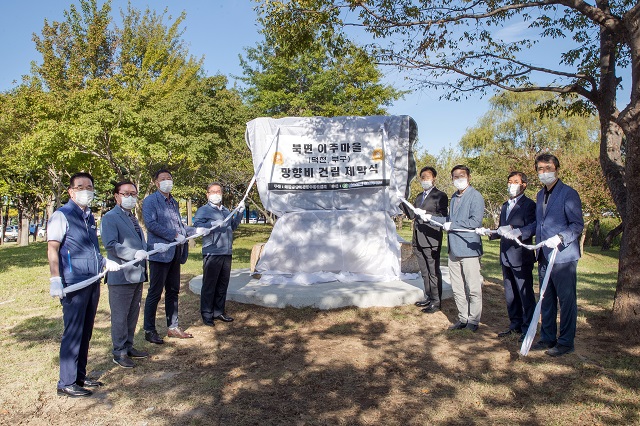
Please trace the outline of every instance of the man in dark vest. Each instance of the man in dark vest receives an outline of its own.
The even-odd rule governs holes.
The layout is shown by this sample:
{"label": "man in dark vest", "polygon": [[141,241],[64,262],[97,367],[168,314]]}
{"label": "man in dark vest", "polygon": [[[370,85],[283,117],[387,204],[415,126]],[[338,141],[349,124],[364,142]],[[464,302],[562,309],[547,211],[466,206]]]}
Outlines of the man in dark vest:
{"label": "man in dark vest", "polygon": [[48,258],[50,269],[50,296],[60,298],[63,311],[64,328],[60,349],[60,376],[57,386],[57,394],[73,397],[88,396],[93,393],[87,388],[102,386],[101,382],[87,378],[86,372],[87,356],[100,294],[100,279],[83,288],[65,295],[64,288],[97,276],[104,267],[109,271],[116,271],[121,268],[118,264],[103,257],[100,253],[94,216],[89,206],[94,196],[94,179],[89,173],[77,173],[71,176],[68,190],[70,201],[52,214],[47,226],[48,250]]}

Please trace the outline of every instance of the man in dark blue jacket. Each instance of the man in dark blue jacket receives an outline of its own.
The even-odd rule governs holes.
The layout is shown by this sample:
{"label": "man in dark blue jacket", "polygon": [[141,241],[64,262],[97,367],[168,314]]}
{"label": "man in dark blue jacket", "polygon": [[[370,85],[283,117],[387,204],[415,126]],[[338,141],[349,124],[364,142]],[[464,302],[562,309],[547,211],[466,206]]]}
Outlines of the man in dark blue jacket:
{"label": "man in dark blue jacket", "polygon": [[[508,329],[498,333],[498,337],[504,337],[514,333],[521,334],[521,341],[527,331],[534,312],[536,303],[533,286],[533,266],[535,262],[534,252],[522,247],[514,241],[503,237],[500,242],[500,259],[503,275],[503,280],[507,310],[510,321]],[[527,176],[523,172],[515,171],[510,173],[508,177],[507,190],[509,198],[502,206],[499,222],[499,234],[493,233],[485,228],[478,228],[492,239],[500,238],[500,234],[513,228],[520,228],[536,222],[536,204],[524,194],[528,180]],[[532,245],[532,236],[522,242],[525,244]]]}
{"label": "man in dark blue jacket", "polygon": [[[532,346],[530,350],[545,350],[549,356],[560,356],[574,351],[577,317],[577,264],[580,257],[580,237],[584,227],[581,200],[576,190],[565,184],[557,177],[560,166],[558,158],[551,154],[546,153],[538,156],[535,161],[535,166],[540,182],[545,186],[537,193],[536,208],[536,222],[508,232],[503,236],[513,239],[520,237],[525,240],[535,235],[536,243],[545,242],[544,246],[537,251],[539,278],[541,283],[546,275],[552,250],[557,248],[558,250],[541,305],[541,318],[540,341]],[[557,317],[558,305],[560,309],[560,322],[558,331]]]}
{"label": "man in dark blue jacket", "polygon": [[222,222],[232,213],[222,205],[223,190],[220,183],[211,183],[207,188],[207,194],[208,202],[197,210],[194,221],[194,226],[204,228],[216,227],[211,232],[204,235],[202,243],[203,263],[203,277],[201,293],[201,313],[204,324],[213,327],[215,319],[230,323],[233,319],[225,314],[225,308],[226,296],[230,278],[232,255],[233,232],[240,224],[244,207],[243,202],[239,211],[225,223]]}

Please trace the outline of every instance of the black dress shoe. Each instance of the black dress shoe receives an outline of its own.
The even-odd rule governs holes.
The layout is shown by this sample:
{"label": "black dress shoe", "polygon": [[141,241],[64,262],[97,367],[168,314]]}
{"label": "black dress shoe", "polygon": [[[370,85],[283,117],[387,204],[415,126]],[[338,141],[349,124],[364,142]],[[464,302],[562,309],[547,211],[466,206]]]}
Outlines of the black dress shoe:
{"label": "black dress shoe", "polygon": [[471,330],[469,331],[476,332],[478,329],[478,324],[474,324],[468,323],[464,329],[467,330]]}
{"label": "black dress shoe", "polygon": [[506,337],[512,334],[519,333],[521,332],[517,330],[512,328],[510,328],[506,330],[498,333],[497,335],[499,338]]}
{"label": "black dress shoe", "polygon": [[155,344],[163,344],[164,340],[160,337],[156,331],[145,331],[145,340]]}
{"label": "black dress shoe", "polygon": [[530,351],[540,351],[549,349],[554,347],[557,344],[554,342],[538,341],[538,342],[532,345],[530,349]]}
{"label": "black dress shoe", "polygon": [[426,307],[430,305],[431,303],[431,301],[429,300],[421,300],[423,301],[419,301],[415,302],[415,306],[422,307]]}
{"label": "black dress shoe", "polygon": [[452,330],[459,330],[464,329],[467,325],[467,323],[464,323],[458,320],[455,324],[452,325],[447,329]]}
{"label": "black dress shoe", "polygon": [[430,304],[430,305],[421,309],[422,312],[430,314],[433,313],[440,311],[440,309],[439,307],[432,304]]}
{"label": "black dress shoe", "polygon": [[553,347],[547,350],[546,354],[553,357],[561,356],[565,354],[571,353],[575,350],[574,349],[573,347],[566,346],[559,344],[558,344]]}
{"label": "black dress shoe", "polygon": [[133,368],[135,367],[135,363],[126,355],[122,355],[120,356],[114,356],[113,358],[113,362],[123,368],[127,368],[128,369]]}
{"label": "black dress shoe", "polygon": [[132,358],[141,359],[147,358],[149,355],[149,353],[145,351],[141,351],[136,349],[132,347],[127,352],[128,357]]}
{"label": "black dress shoe", "polygon": [[225,322],[231,322],[235,320],[231,317],[227,316],[223,314],[222,314],[215,317],[214,318],[215,320],[219,320]]}
{"label": "black dress shoe", "polygon": [[82,397],[90,396],[94,393],[89,390],[79,386],[74,383],[74,384],[57,389],[57,394],[62,396],[77,397]]}
{"label": "black dress shoe", "polygon": [[207,320],[203,319],[203,323],[205,326],[214,327],[215,325],[215,324],[213,320]]}
{"label": "black dress shoe", "polygon": [[85,378],[84,382],[78,381],[77,380],[76,384],[82,387],[91,388],[95,388],[99,387],[104,386],[104,383],[97,380],[93,380],[91,379]]}

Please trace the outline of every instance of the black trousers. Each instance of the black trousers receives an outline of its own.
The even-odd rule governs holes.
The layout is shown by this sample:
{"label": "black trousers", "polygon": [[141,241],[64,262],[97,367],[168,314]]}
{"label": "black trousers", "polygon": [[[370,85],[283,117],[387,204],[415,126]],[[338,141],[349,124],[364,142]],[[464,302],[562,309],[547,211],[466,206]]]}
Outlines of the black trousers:
{"label": "black trousers", "polygon": [[[540,336],[542,341],[549,342],[555,342],[559,344],[573,348],[576,331],[577,319],[577,260],[564,263],[555,263],[541,304],[541,323]],[[548,267],[547,259],[542,254],[538,259],[539,280],[541,286]],[[557,322],[558,306],[560,310],[560,318],[559,331]]]}
{"label": "black trousers", "polygon": [[174,258],[168,263],[149,261],[150,283],[144,310],[144,331],[156,331],[156,317],[157,307],[162,295],[163,288],[165,291],[165,308],[167,327],[172,328],[178,327],[178,296],[180,288],[180,263],[181,251],[180,246],[176,246]]}
{"label": "black trousers", "polygon": [[109,302],[111,313],[111,333],[113,348],[112,352],[114,356],[120,356],[127,355],[127,353],[133,346],[135,331],[139,316],[142,293],[142,283],[134,283],[130,284],[118,284],[108,285],[109,297]]}
{"label": "black trousers", "polygon": [[509,328],[526,333],[530,324],[535,308],[536,304],[533,286],[533,264],[529,264],[518,267],[509,267],[502,264],[503,280],[505,297],[508,315],[510,320],[510,324]]}
{"label": "black trousers", "polygon": [[63,312],[64,329],[60,349],[60,377],[57,387],[62,388],[78,382],[82,383],[85,381],[89,344],[91,338],[100,295],[100,280],[82,289],[67,294],[61,301]]}
{"label": "black trousers", "polygon": [[442,290],[442,275],[440,265],[440,256],[441,246],[436,247],[427,247],[413,246],[413,251],[417,258],[419,267],[423,278],[425,300],[430,300],[433,306],[439,307],[441,302]]}
{"label": "black trousers", "polygon": [[232,255],[210,255],[203,258],[203,282],[201,292],[201,314],[204,321],[210,321],[215,317],[225,313],[226,296],[230,278],[231,267],[232,259]]}

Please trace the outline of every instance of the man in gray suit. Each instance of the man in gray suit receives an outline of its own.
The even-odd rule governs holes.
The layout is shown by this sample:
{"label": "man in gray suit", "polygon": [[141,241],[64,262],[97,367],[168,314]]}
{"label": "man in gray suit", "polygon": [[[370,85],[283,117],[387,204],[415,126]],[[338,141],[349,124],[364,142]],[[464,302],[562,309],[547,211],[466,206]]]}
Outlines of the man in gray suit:
{"label": "man in gray suit", "polygon": [[[475,233],[476,228],[482,227],[482,220],[484,212],[484,200],[481,194],[470,185],[470,169],[463,165],[456,165],[451,172],[453,183],[457,190],[451,197],[449,216],[445,218],[426,215],[427,220],[431,219],[443,225],[444,230],[448,231],[448,245],[449,255],[448,262],[450,278],[455,301],[458,311],[458,321],[449,328],[451,330],[468,329],[474,332],[478,329],[482,311],[482,290],[483,278],[480,272],[480,256],[484,253],[480,236]],[[456,229],[467,229],[473,232],[457,232]]]}
{"label": "man in gray suit", "polygon": [[135,331],[139,315],[143,283],[147,278],[146,262],[148,247],[138,222],[131,210],[136,206],[138,193],[137,188],[132,182],[126,181],[115,184],[114,191],[114,197],[117,205],[102,217],[101,232],[102,242],[107,252],[107,258],[119,264],[123,264],[135,259],[140,262],[115,272],[109,272],[106,279],[108,286],[111,315],[111,334],[113,346],[113,362],[124,368],[133,368],[135,365],[131,358],[146,358],[150,354],[133,348]]}

